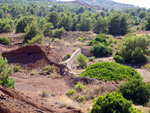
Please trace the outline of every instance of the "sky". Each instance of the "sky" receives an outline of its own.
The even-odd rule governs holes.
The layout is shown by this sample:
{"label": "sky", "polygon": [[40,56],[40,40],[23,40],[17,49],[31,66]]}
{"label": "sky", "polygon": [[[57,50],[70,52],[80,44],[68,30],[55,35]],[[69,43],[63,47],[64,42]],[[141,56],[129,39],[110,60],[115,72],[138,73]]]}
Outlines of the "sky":
{"label": "sky", "polygon": [[[143,7],[150,8],[150,0],[112,0],[120,3],[121,3],[134,4],[132,5]],[[74,1],[72,0],[59,0],[62,1]]]}
{"label": "sky", "polygon": [[120,3],[121,3],[134,4],[132,5],[143,7],[150,8],[150,0],[113,0]]}

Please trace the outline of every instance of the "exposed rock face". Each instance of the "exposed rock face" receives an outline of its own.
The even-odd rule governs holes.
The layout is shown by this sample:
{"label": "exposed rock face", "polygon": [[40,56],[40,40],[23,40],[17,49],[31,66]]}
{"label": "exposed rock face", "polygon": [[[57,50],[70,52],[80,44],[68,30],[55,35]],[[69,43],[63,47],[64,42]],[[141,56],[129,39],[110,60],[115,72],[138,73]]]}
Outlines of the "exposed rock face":
{"label": "exposed rock face", "polygon": [[61,60],[61,59],[60,55],[53,50],[49,50],[51,49],[45,46],[35,45],[26,45],[28,46],[23,46],[17,49],[12,50],[7,52],[3,52],[2,55],[3,57],[7,58],[8,62],[9,63],[13,64],[18,63],[24,67],[28,68],[26,69],[41,67],[41,66],[50,65],[57,65]]}

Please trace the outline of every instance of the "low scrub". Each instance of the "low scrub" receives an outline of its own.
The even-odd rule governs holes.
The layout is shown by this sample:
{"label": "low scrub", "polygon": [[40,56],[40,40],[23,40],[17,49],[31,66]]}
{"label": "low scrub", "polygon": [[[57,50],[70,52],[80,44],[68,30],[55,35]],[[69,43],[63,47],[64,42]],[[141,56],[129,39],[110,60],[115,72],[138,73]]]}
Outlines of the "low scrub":
{"label": "low scrub", "polygon": [[94,64],[87,67],[85,71],[84,70],[80,76],[81,77],[86,77],[95,78],[100,80],[102,79],[107,80],[111,80],[118,81],[125,80],[138,79],[142,79],[141,75],[134,69],[128,66],[125,66],[117,63],[109,62],[101,62]]}
{"label": "low scrub", "polygon": [[84,86],[82,83],[78,82],[75,86],[75,89],[80,92],[83,90]]}
{"label": "low scrub", "polygon": [[125,99],[120,93],[113,92],[111,93],[109,95],[109,93],[103,96],[98,96],[98,97],[94,99],[94,102],[92,110],[91,109],[90,113],[139,113],[134,107],[133,109],[132,102]]}
{"label": "low scrub", "polygon": [[125,98],[128,100],[132,100],[134,102],[132,103],[144,105],[148,103],[146,102],[149,102],[150,96],[150,84],[146,83],[141,80],[131,80],[133,81],[129,81],[121,85],[119,89],[119,92],[122,93],[122,94],[124,97]]}
{"label": "low scrub", "polygon": [[76,94],[76,91],[72,89],[69,89],[65,94],[69,97],[73,96],[72,95]]}
{"label": "low scrub", "polygon": [[70,58],[71,57],[71,53],[70,55],[69,53],[65,55],[62,60],[64,61]]}

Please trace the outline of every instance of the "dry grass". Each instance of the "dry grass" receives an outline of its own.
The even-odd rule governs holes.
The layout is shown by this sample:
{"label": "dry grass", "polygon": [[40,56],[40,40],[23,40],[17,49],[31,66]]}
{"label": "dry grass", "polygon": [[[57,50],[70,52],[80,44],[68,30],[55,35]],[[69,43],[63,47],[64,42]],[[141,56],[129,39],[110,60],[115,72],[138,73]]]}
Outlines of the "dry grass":
{"label": "dry grass", "polygon": [[133,105],[135,108],[140,109],[144,112],[142,113],[149,113],[150,109],[150,107],[146,107],[138,105]]}
{"label": "dry grass", "polygon": [[107,84],[98,85],[94,85],[96,84],[92,85],[90,84],[85,86],[85,87],[81,93],[79,94],[82,95],[88,100],[94,99],[95,98],[99,95],[103,95],[107,93],[110,93],[119,89],[117,87],[113,85],[108,83],[109,84],[105,83]]}
{"label": "dry grass", "polygon": [[64,107],[69,109],[70,108],[80,109],[82,113],[89,113],[89,112],[92,107],[93,102],[91,101],[85,103],[87,104],[81,103],[79,103],[74,101],[66,96],[61,96],[58,98],[58,102],[61,108],[63,108]]}

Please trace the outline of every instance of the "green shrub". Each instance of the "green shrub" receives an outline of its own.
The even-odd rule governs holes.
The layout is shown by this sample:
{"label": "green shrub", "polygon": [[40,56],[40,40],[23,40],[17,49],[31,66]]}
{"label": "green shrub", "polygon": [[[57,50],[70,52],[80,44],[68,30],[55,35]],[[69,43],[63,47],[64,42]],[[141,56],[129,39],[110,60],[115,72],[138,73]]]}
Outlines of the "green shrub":
{"label": "green shrub", "polygon": [[127,80],[134,79],[142,79],[141,75],[134,69],[128,66],[125,66],[117,63],[109,62],[98,62],[100,63],[96,63],[87,67],[85,71],[84,70],[80,76],[81,77],[86,77],[95,78],[100,80],[102,79],[106,80],[110,80],[119,81],[129,79]]}
{"label": "green shrub", "polygon": [[117,62],[120,63],[124,63],[124,58],[120,57],[122,56],[116,55],[112,58]]}
{"label": "green shrub", "polygon": [[118,40],[114,40],[114,44],[117,44],[118,42]]}
{"label": "green shrub", "polygon": [[83,38],[79,37],[78,36],[77,41],[82,41],[82,39]]}
{"label": "green shrub", "polygon": [[103,57],[107,56],[112,55],[113,51],[111,48],[107,47],[102,44],[97,44],[99,45],[95,45],[90,49],[91,53],[94,53],[92,54],[96,57]]}
{"label": "green shrub", "polygon": [[[40,38],[37,38],[36,36],[40,34],[40,32],[38,28],[38,26],[37,23],[34,21],[30,25],[27,25],[27,27],[25,28],[25,35],[24,35],[24,40],[23,41],[24,44],[28,44],[30,40],[31,41],[33,38],[35,38],[34,40],[36,40]],[[35,37],[36,37],[36,38]],[[34,42],[34,41],[33,41]],[[31,43],[31,42],[30,43]]]}
{"label": "green shrub", "polygon": [[75,89],[80,92],[83,90],[84,86],[82,83],[78,82],[75,86]]}
{"label": "green shrub", "polygon": [[95,39],[90,41],[89,41],[87,45],[90,46],[96,45],[99,44],[104,44],[106,46],[110,45],[109,44],[109,43],[106,39],[106,35],[104,34],[100,34],[98,35],[97,35]]}
{"label": "green shrub", "polygon": [[14,72],[19,72],[20,68],[19,66],[15,66],[14,68]]}
{"label": "green shrub", "polygon": [[58,28],[53,30],[53,37],[57,38],[61,38],[64,33],[66,32],[64,28],[63,27],[59,29]]}
{"label": "green shrub", "polygon": [[113,36],[110,36],[109,39],[109,43],[113,43],[114,41],[114,40]]}
{"label": "green shrub", "polygon": [[80,68],[82,68],[86,67],[88,62],[87,57],[82,54],[81,54],[77,56],[76,60],[79,65]]}
{"label": "green shrub", "polygon": [[107,40],[105,39],[107,38],[97,37],[93,40],[89,41],[87,45],[90,46],[96,45],[99,44],[104,44],[106,46],[110,45],[109,44]]}
{"label": "green shrub", "polygon": [[28,44],[41,44],[42,43],[43,35],[37,35],[30,40],[28,40]]}
{"label": "green shrub", "polygon": [[132,103],[144,105],[145,104],[149,101],[150,97],[150,84],[148,84],[144,82],[141,80],[131,80],[133,81],[129,81],[121,85],[119,89],[119,92],[123,94],[121,95],[125,96],[123,97],[129,100],[131,100],[134,102]]}
{"label": "green shrub", "polygon": [[71,54],[67,53],[69,54],[67,54],[63,57],[63,61],[69,59],[71,56]]}
{"label": "green shrub", "polygon": [[114,47],[114,45],[112,44],[110,44],[110,47]]}
{"label": "green shrub", "polygon": [[76,93],[76,91],[72,89],[69,89],[65,94],[69,97],[70,97]]}
{"label": "green shrub", "polygon": [[79,102],[85,103],[86,102],[86,98],[83,96],[79,96],[77,100]]}
{"label": "green shrub", "polygon": [[7,63],[7,59],[4,59],[0,54],[0,84],[6,87],[10,88],[14,88],[15,86],[15,81],[11,78],[8,77],[11,76],[13,71],[13,66],[12,66],[9,68],[8,69]]}
{"label": "green shrub", "polygon": [[117,55],[119,55],[126,60],[125,61],[125,62],[134,64],[141,63],[145,63],[147,60],[146,56],[147,52],[147,50],[146,52],[148,46],[150,42],[150,39],[148,35],[145,35],[141,36],[131,36],[127,38],[126,37],[124,41],[117,52]]}
{"label": "green shrub", "polygon": [[125,99],[121,94],[114,92],[111,93],[109,95],[109,93],[103,96],[98,96],[96,99],[95,97],[93,107],[90,112],[91,113],[137,113],[136,109],[134,107],[133,109],[132,102]]}
{"label": "green shrub", "polygon": [[106,34],[99,34],[95,37],[99,37],[106,38],[107,37]]}
{"label": "green shrub", "polygon": [[7,24],[3,27],[3,31],[6,33],[8,33],[12,31],[11,26],[8,24]]}
{"label": "green shrub", "polygon": [[4,36],[2,37],[0,37],[0,44],[6,45],[10,44],[10,39]]}
{"label": "green shrub", "polygon": [[88,60],[90,61],[94,61],[95,57],[93,56],[91,57],[89,57]]}

